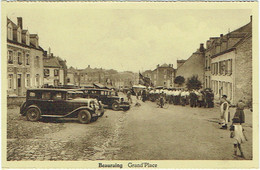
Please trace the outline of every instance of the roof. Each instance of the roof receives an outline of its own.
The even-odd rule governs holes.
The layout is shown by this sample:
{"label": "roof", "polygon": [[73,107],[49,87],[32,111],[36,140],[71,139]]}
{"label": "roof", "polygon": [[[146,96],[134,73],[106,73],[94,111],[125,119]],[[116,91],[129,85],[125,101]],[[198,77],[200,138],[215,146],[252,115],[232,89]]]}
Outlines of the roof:
{"label": "roof", "polygon": [[165,63],[162,65],[158,67],[168,67],[170,66]]}
{"label": "roof", "polygon": [[8,18],[7,19],[7,26],[10,22],[12,25],[13,29],[17,29],[19,27],[17,25]]}
{"label": "roof", "polygon": [[237,46],[243,42],[247,37],[252,35],[252,22],[249,22],[249,23],[231,32],[227,34],[222,37],[220,37],[214,41],[218,41],[215,43],[220,43],[221,40],[227,40],[229,38],[240,38],[235,44],[224,51],[222,51],[216,54],[211,56],[211,58],[214,58],[221,55],[231,51],[235,50]]}
{"label": "roof", "polygon": [[43,59],[43,66],[45,67],[60,68],[61,68],[61,64],[60,66],[58,59],[56,57],[50,58],[45,59],[47,58]]}

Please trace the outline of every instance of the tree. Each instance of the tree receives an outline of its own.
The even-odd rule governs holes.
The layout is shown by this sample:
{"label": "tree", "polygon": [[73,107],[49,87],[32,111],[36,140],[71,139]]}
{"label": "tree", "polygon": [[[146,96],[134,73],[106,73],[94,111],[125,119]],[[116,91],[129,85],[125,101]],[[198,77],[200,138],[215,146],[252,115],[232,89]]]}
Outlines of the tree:
{"label": "tree", "polygon": [[182,76],[178,76],[174,79],[174,83],[179,85],[179,86],[183,84],[185,82],[185,78]]}
{"label": "tree", "polygon": [[202,83],[198,80],[198,76],[196,75],[194,75],[190,78],[188,78],[186,85],[189,90],[196,89],[200,89],[202,87]]}

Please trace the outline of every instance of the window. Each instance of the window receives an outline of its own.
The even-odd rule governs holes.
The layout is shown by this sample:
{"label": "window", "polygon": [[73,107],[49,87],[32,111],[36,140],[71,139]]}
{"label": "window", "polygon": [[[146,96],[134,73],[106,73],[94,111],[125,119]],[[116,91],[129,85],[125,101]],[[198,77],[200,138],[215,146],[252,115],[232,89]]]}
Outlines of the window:
{"label": "window", "polygon": [[20,44],[21,42],[21,31],[18,27],[17,32],[17,40]]}
{"label": "window", "polygon": [[13,64],[13,52],[12,51],[8,51],[8,62],[9,64]]}
{"label": "window", "polygon": [[57,93],[53,94],[53,100],[61,100],[65,97],[62,96],[65,96],[61,93],[63,92],[55,92]]}
{"label": "window", "polygon": [[40,85],[40,78],[39,74],[36,74],[35,79],[36,83],[36,87],[39,87]]}
{"label": "window", "polygon": [[22,65],[22,55],[19,51],[18,53],[18,64],[21,65]]}
{"label": "window", "polygon": [[42,92],[42,99],[49,100],[51,99],[51,93],[49,92]]}
{"label": "window", "polygon": [[54,76],[58,76],[59,75],[59,71],[60,70],[56,69],[54,71]]}
{"label": "window", "polygon": [[219,74],[219,68],[218,63],[214,63],[216,64],[215,68],[216,70],[215,69],[215,74]]}
{"label": "window", "polygon": [[230,75],[232,74],[232,59],[229,59],[228,61],[227,74]]}
{"label": "window", "polygon": [[30,92],[29,95],[29,97],[33,97],[32,98],[36,97],[36,93],[34,92]]}
{"label": "window", "polygon": [[8,77],[8,89],[13,89],[13,74],[9,74]]}
{"label": "window", "polygon": [[13,40],[13,30],[11,24],[8,25],[8,31],[7,29],[8,34],[9,35],[7,35],[9,40]]}
{"label": "window", "polygon": [[67,83],[70,83],[70,78],[67,78]]}
{"label": "window", "polygon": [[233,94],[232,89],[232,83],[229,83],[230,95],[230,100],[232,100],[232,92]]}
{"label": "window", "polygon": [[30,65],[30,58],[29,54],[26,54],[26,65]]}
{"label": "window", "polygon": [[44,75],[45,79],[47,76],[48,78],[50,74],[50,70],[48,69],[44,69]]}
{"label": "window", "polygon": [[35,59],[35,67],[38,68],[40,67],[40,61],[39,56],[36,56]]}
{"label": "window", "polygon": [[26,77],[26,86],[29,87],[30,87],[30,74],[27,74]]}

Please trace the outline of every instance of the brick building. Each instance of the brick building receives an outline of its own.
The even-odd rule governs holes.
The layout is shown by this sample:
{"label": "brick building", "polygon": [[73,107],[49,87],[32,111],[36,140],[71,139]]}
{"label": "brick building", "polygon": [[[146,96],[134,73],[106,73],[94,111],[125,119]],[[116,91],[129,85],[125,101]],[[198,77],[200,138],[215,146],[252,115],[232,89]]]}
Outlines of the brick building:
{"label": "brick building", "polygon": [[212,41],[207,41],[209,54],[207,59],[208,59],[211,65],[211,73],[209,79],[207,76],[209,76],[205,74],[205,78],[206,82],[211,82],[205,86],[212,88],[217,100],[223,95],[227,95],[229,100],[233,103],[237,103],[241,99],[245,100],[248,104],[252,102],[252,16],[251,21],[247,24],[225,35],[221,34],[220,37],[216,38]]}
{"label": "brick building", "polygon": [[10,96],[24,96],[26,92],[26,89],[31,88],[37,88],[43,86],[43,62],[42,62],[44,51],[39,45],[39,38],[37,34],[30,34],[28,30],[24,30],[23,27],[22,17],[17,17],[17,25],[7,17],[7,56],[8,60],[7,61],[7,73],[8,85],[7,94]]}
{"label": "brick building", "polygon": [[[176,71],[176,77],[179,76],[181,76],[185,78],[185,81],[189,78],[193,76],[193,75],[198,76],[198,80],[200,80],[203,84],[204,74],[204,56],[205,52],[204,45],[202,44],[200,44],[200,48],[189,57],[186,61],[184,59],[184,64],[182,61],[179,65],[179,66]],[[182,84],[184,88],[186,82]]]}

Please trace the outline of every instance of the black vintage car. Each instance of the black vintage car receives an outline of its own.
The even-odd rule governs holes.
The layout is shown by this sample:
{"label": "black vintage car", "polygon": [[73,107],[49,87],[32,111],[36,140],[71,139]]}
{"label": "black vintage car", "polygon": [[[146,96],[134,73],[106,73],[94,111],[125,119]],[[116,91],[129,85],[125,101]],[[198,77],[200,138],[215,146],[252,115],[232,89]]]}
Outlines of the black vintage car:
{"label": "black vintage car", "polygon": [[129,110],[130,109],[130,105],[128,102],[124,101],[124,98],[118,96],[115,91],[106,89],[101,89],[88,88],[84,89],[77,89],[84,92],[83,96],[86,98],[93,98],[97,99],[97,100],[102,102],[106,107],[111,108],[116,111],[122,109],[125,111]]}
{"label": "black vintage car", "polygon": [[101,117],[104,113],[103,105],[95,99],[88,99],[82,98],[82,92],[78,93],[78,92],[74,90],[62,89],[57,89],[43,88],[41,89],[33,89],[27,90],[26,97],[26,101],[21,105],[20,110],[20,114],[27,117],[27,120],[32,121],[38,121],[41,117],[64,118],[77,118],[82,123],[88,123],[97,120],[98,117]]}

